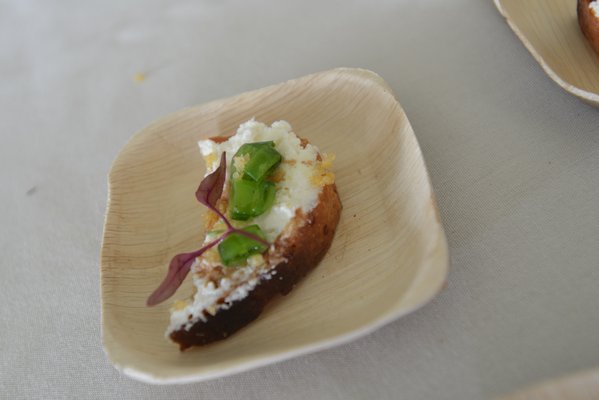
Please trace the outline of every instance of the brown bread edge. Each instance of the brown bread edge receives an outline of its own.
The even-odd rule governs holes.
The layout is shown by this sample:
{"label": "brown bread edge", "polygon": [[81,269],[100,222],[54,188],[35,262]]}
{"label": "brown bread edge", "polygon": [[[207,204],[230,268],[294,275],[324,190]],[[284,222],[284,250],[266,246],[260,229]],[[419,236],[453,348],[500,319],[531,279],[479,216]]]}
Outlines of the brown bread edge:
{"label": "brown bread edge", "polygon": [[577,13],[579,25],[583,34],[588,40],[596,53],[599,54],[599,19],[595,17],[589,7],[591,0],[577,0]]}
{"label": "brown bread edge", "polygon": [[323,187],[317,206],[304,218],[305,222],[295,233],[281,244],[277,243],[286,261],[280,263],[275,267],[276,273],[269,279],[262,279],[250,293],[244,299],[234,302],[227,310],[221,309],[214,315],[206,315],[206,321],[199,320],[189,330],[181,329],[171,333],[170,338],[179,345],[182,351],[190,347],[204,345],[227,338],[257,318],[270,300],[278,294],[286,295],[290,292],[294,285],[310,271],[316,267],[328,250],[332,242],[340,216],[342,206],[334,183]]}

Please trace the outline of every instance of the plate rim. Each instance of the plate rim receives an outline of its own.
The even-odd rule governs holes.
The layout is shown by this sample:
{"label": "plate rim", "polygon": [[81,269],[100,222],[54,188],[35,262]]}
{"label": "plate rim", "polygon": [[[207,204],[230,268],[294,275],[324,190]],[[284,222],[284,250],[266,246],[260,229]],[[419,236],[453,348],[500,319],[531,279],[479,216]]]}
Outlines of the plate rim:
{"label": "plate rim", "polygon": [[540,65],[547,75],[565,91],[590,104],[595,106],[599,106],[599,93],[591,92],[580,88],[566,81],[560,76],[547,64],[542,56],[538,53],[533,45],[515,23],[510,18],[509,14],[505,9],[502,3],[502,0],[493,0],[496,7],[499,12],[506,21],[509,26],[523,44],[528,51]]}
{"label": "plate rim", "polygon": [[[186,107],[163,116],[151,122],[132,135],[119,151],[111,165],[108,175],[107,205],[105,212],[100,255],[101,334],[103,351],[113,366],[127,376],[145,383],[160,385],[194,383],[232,375],[308,354],[339,346],[365,336],[398,319],[417,310],[431,301],[446,286],[450,263],[449,247],[437,204],[429,172],[417,138],[405,111],[390,87],[380,75],[368,69],[341,67],[310,74],[253,90],[243,92],[222,98],[208,101],[190,107]],[[434,265],[437,277],[428,293],[400,310],[390,310],[381,313],[372,322],[360,327],[332,337],[318,340],[270,355],[242,361],[229,366],[201,373],[196,372],[186,373],[176,376],[162,376],[142,370],[114,358],[109,343],[112,337],[107,324],[104,298],[104,264],[107,221],[111,210],[112,176],[125,149],[151,126],[176,118],[179,113],[242,96],[284,85],[297,80],[309,79],[318,75],[335,74],[341,73],[367,79],[379,86],[379,88],[390,95],[398,108],[398,112],[405,114],[405,120],[415,141],[415,149],[419,154],[430,191],[430,205],[436,214],[435,225],[437,239],[432,248],[431,253],[440,253],[439,265]],[[408,296],[415,286],[417,279],[433,267],[429,261],[421,266],[404,296]]]}

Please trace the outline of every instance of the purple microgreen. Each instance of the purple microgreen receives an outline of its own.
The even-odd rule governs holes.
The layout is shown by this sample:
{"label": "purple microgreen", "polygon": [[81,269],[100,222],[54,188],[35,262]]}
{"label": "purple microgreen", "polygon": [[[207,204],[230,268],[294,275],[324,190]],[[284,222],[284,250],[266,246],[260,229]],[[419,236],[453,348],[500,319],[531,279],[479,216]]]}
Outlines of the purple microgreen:
{"label": "purple microgreen", "polygon": [[207,207],[218,215],[221,220],[226,224],[227,228],[231,229],[233,228],[229,221],[221,212],[216,205],[222,194],[226,176],[226,152],[222,152],[219,165],[215,171],[205,177],[201,182],[196,192],[196,197],[199,202]]}
{"label": "purple microgreen", "polygon": [[247,237],[266,246],[271,246],[268,242],[260,237],[244,230],[235,228],[221,211],[217,208],[216,204],[222,195],[226,176],[226,154],[224,151],[221,156],[220,163],[216,170],[205,177],[201,182],[196,192],[196,197],[199,202],[217,214],[227,227],[227,230],[219,237],[196,251],[187,253],[182,253],[177,255],[171,260],[167,274],[163,281],[159,286],[149,297],[146,302],[147,306],[154,306],[164,301],[173,295],[180,286],[188,274],[195,259],[233,233],[237,233]]}
{"label": "purple microgreen", "polygon": [[226,152],[223,152],[221,156],[220,163],[216,170],[205,177],[201,182],[196,192],[196,197],[199,202],[211,209],[216,208],[216,203],[221,197],[226,176]]}
{"label": "purple microgreen", "polygon": [[184,253],[178,254],[171,260],[168,271],[166,276],[160,285],[148,298],[146,304],[148,306],[153,306],[159,304],[173,295],[187,276],[193,263],[196,258],[220,242],[225,236],[223,235],[194,252]]}

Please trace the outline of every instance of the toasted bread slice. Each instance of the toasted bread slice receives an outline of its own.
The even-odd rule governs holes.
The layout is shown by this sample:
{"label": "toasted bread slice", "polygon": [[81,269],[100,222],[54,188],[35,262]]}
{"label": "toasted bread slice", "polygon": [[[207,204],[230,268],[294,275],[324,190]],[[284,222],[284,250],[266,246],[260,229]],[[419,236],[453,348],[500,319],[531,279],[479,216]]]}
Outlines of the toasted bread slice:
{"label": "toasted bread slice", "polygon": [[586,37],[597,54],[599,54],[599,2],[596,0],[578,0],[577,7],[578,22],[585,37]]}
{"label": "toasted bread slice", "polygon": [[[220,137],[199,143],[210,170],[224,148],[238,148],[241,141],[249,138],[253,141],[276,138],[277,146],[284,156],[282,167],[277,176],[277,199],[271,210],[245,224],[258,223],[263,226],[271,245],[264,254],[251,256],[244,265],[233,267],[224,267],[215,249],[208,251],[196,259],[191,271],[193,275],[195,293],[189,300],[176,302],[171,311],[171,323],[166,334],[183,349],[203,345],[226,338],[257,318],[269,301],[278,294],[284,295],[290,292],[294,285],[320,262],[330,247],[340,217],[341,205],[332,174],[328,169],[331,160],[320,155],[317,149],[306,141],[295,136],[288,124],[283,121],[275,123],[270,128],[252,120],[242,125],[236,135],[230,138]],[[207,232],[218,228],[220,222],[216,214],[209,212],[206,224]],[[229,195],[228,183],[218,204],[219,209],[226,215]]]}

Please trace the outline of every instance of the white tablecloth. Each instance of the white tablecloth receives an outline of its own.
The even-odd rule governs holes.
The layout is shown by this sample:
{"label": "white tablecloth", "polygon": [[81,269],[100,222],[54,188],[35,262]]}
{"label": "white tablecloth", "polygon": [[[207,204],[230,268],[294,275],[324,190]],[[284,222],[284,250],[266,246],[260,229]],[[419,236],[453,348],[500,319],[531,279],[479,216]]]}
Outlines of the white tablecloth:
{"label": "white tablecloth", "polygon": [[[83,1],[0,0],[0,227],[0,397],[31,399],[94,398],[117,399],[477,399],[502,395],[535,381],[599,365],[599,112],[565,93],[545,75],[488,0],[370,1],[181,0]],[[364,67],[380,73],[395,91],[413,125],[429,169],[450,244],[452,266],[447,287],[429,306],[353,343],[226,378],[182,386],[148,386],[118,374],[103,353],[100,334],[99,253],[107,191],[107,173],[116,154],[132,134],[155,119],[181,108],[338,66]],[[141,83],[133,79],[138,71],[146,75]]]}

